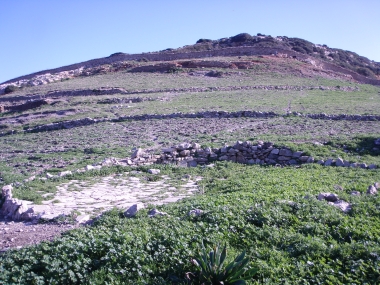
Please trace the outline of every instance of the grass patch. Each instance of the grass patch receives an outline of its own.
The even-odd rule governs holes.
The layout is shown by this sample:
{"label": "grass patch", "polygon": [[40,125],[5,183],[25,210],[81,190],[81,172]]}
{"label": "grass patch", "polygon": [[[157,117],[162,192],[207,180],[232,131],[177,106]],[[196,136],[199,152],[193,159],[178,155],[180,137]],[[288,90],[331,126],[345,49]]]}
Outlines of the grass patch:
{"label": "grass patch", "polygon": [[[103,284],[108,281],[117,284],[168,284],[180,281],[185,282],[186,272],[195,272],[196,268],[188,260],[196,254],[197,245],[203,240],[205,244],[226,243],[232,257],[245,249],[251,259],[250,266],[258,268],[258,272],[248,284],[346,284],[377,284],[379,276],[380,234],[379,228],[380,204],[377,196],[354,197],[349,195],[350,191],[357,190],[362,192],[379,177],[379,171],[367,171],[360,169],[346,170],[309,165],[299,168],[251,167],[229,163],[219,163],[213,168],[198,168],[190,170],[203,176],[205,194],[185,199],[177,203],[158,207],[171,216],[158,218],[147,218],[147,210],[140,211],[136,218],[126,219],[116,210],[108,212],[93,226],[71,231],[55,241],[26,249],[8,252],[2,256],[2,274],[0,280],[5,283],[16,282],[22,284],[47,281],[60,283]],[[345,189],[338,193],[339,197],[353,204],[353,209],[348,215],[326,203],[313,198],[305,199],[305,194],[314,197],[320,192],[332,191],[337,183]],[[188,211],[196,208],[204,210],[205,214],[198,217],[187,216]],[[183,169],[166,168],[162,170],[183,174]]]}

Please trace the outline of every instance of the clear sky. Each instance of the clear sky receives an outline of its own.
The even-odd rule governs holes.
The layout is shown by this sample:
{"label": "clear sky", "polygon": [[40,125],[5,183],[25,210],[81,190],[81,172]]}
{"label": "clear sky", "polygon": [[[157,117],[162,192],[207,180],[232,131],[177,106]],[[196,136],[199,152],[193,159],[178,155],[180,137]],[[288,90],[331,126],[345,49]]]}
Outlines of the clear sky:
{"label": "clear sky", "polygon": [[0,83],[13,78],[46,69],[58,67],[109,55],[116,52],[136,53],[162,50],[168,48],[175,48],[195,43],[199,38],[218,39],[245,32],[254,35],[258,33],[274,36],[283,36],[303,38],[317,44],[326,44],[330,47],[353,51],[372,60],[380,62],[380,0],[257,0],[193,0],[189,1],[175,0],[7,0],[0,0],[0,34],[1,38],[0,63]]}

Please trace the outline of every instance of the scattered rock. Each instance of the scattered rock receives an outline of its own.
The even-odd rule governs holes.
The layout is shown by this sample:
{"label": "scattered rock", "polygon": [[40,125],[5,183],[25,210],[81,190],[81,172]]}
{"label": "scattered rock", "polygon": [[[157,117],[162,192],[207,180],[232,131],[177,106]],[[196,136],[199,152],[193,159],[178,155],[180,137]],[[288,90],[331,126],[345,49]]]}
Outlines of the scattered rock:
{"label": "scattered rock", "polygon": [[313,163],[314,162],[314,158],[311,156],[307,159],[306,163]]}
{"label": "scattered rock", "polygon": [[148,212],[148,216],[150,217],[163,216],[165,216],[169,215],[165,212],[158,211],[158,210],[154,208],[155,209],[153,209]]}
{"label": "scattered rock", "polygon": [[80,215],[75,218],[76,222],[80,224],[84,224],[88,222],[90,219],[90,215],[86,214],[82,214],[84,215]]}
{"label": "scattered rock", "polygon": [[320,193],[318,196],[318,200],[325,200],[329,202],[334,202],[338,201],[339,198],[338,195],[337,195],[333,193]]}
{"label": "scattered rock", "polygon": [[58,178],[58,176],[57,175],[53,175],[49,173],[46,173],[46,178],[51,179]]}
{"label": "scattered rock", "polygon": [[61,173],[57,176],[61,177],[68,176],[68,175],[72,175],[72,172],[70,171],[62,171],[64,172],[59,172]]}
{"label": "scattered rock", "polygon": [[110,166],[119,164],[117,160],[114,158],[107,158],[103,160],[100,164],[100,165],[105,166]]}
{"label": "scattered rock", "polygon": [[36,176],[32,176],[26,179],[24,179],[24,181],[25,183],[35,180]]}
{"label": "scattered rock", "polygon": [[357,191],[352,191],[350,194],[353,196],[361,196],[361,192]]}
{"label": "scattered rock", "polygon": [[340,209],[344,212],[346,213],[350,211],[352,208],[351,204],[348,203],[348,202],[341,200],[340,200],[333,202],[329,202],[329,204],[334,206]]}
{"label": "scattered rock", "polygon": [[132,154],[131,157],[132,159],[141,157],[144,153],[142,149],[140,148],[136,149]]}
{"label": "scattered rock", "polygon": [[344,162],[343,159],[339,158],[337,158],[335,162],[335,165],[338,167],[343,167],[344,166]]}
{"label": "scattered rock", "polygon": [[333,160],[331,159],[327,159],[325,163],[323,164],[326,166],[331,166],[333,162]]}
{"label": "scattered rock", "polygon": [[7,200],[12,199],[12,192],[13,188],[12,185],[7,185],[2,188],[2,195],[3,199]]}
{"label": "scattered rock", "polygon": [[155,175],[159,174],[160,172],[160,170],[158,169],[148,169],[148,173]]}
{"label": "scattered rock", "polygon": [[145,207],[141,204],[135,204],[130,207],[124,212],[124,216],[128,218],[134,217],[137,213],[137,212],[143,208]]}
{"label": "scattered rock", "polygon": [[86,171],[90,171],[95,169],[95,167],[91,165],[87,165],[85,168]]}
{"label": "scattered rock", "polygon": [[188,216],[201,216],[204,212],[203,210],[199,209],[193,209],[188,212]]}
{"label": "scattered rock", "polygon": [[369,195],[376,195],[378,193],[377,189],[374,185],[370,185],[367,190],[366,194]]}

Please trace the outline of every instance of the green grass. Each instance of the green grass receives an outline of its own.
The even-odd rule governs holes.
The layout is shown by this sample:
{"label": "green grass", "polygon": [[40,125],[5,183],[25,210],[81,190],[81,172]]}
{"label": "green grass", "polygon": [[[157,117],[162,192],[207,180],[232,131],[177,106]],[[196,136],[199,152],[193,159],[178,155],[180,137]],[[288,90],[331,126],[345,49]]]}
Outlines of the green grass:
{"label": "green grass", "polygon": [[[280,146],[286,145],[298,150],[302,150],[318,159],[322,159],[342,157],[353,162],[361,162],[380,165],[380,157],[377,152],[371,152],[374,139],[380,137],[380,122],[331,121],[315,120],[293,117],[288,118],[260,119],[241,118],[227,119],[189,119],[151,120],[148,125],[145,121],[136,121],[116,123],[105,123],[71,129],[39,133],[18,134],[10,136],[0,137],[0,154],[2,161],[0,168],[1,176],[5,184],[20,182],[33,175],[44,176],[46,172],[56,174],[61,171],[68,170],[74,171],[87,165],[101,162],[104,158],[111,157],[124,158],[129,156],[133,147],[154,148],[168,147],[186,141],[197,142],[205,146],[220,147],[226,143],[232,145],[238,140],[250,140],[254,143],[258,140],[271,141]],[[24,191],[15,190],[16,197],[38,202],[40,194],[35,194],[32,190]],[[315,146],[313,142],[326,143],[326,146]]]}
{"label": "green grass", "polygon": [[[330,168],[309,165],[298,169],[248,166],[220,162],[214,169],[191,169],[204,177],[205,194],[186,199],[181,202],[159,207],[171,216],[151,219],[147,217],[147,210],[142,210],[135,219],[124,219],[118,211],[112,211],[106,214],[92,226],[72,231],[53,242],[7,253],[1,257],[1,281],[5,283],[34,284],[64,284],[171,284],[171,279],[184,280],[186,272],[196,272],[189,261],[194,255],[198,244],[203,240],[206,244],[227,243],[231,257],[245,249],[253,262],[249,265],[258,267],[258,273],[248,284],[378,284],[379,276],[380,233],[379,228],[380,206],[378,197],[355,197],[348,194],[354,190],[364,192],[367,186],[379,178],[379,170],[346,169]],[[311,198],[305,199],[306,194],[312,197],[323,191],[333,191],[337,183],[345,189],[338,196],[354,205],[351,213],[345,214],[324,202]],[[187,212],[195,207],[203,210],[207,213],[200,217],[188,217]],[[178,174],[188,173],[188,169],[168,169]],[[286,203],[292,200],[295,204]]]}

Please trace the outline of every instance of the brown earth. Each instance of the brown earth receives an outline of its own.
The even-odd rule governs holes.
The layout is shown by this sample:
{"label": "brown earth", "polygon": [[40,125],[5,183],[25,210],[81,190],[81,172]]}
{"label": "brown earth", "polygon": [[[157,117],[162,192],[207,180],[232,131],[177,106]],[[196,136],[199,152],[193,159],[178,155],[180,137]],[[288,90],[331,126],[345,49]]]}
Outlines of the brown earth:
{"label": "brown earth", "polygon": [[6,251],[10,249],[18,249],[23,247],[28,246],[34,245],[44,241],[50,241],[55,238],[60,236],[62,232],[70,230],[78,227],[80,225],[51,223],[41,224],[30,222],[17,222],[6,220],[0,220],[0,253]]}

